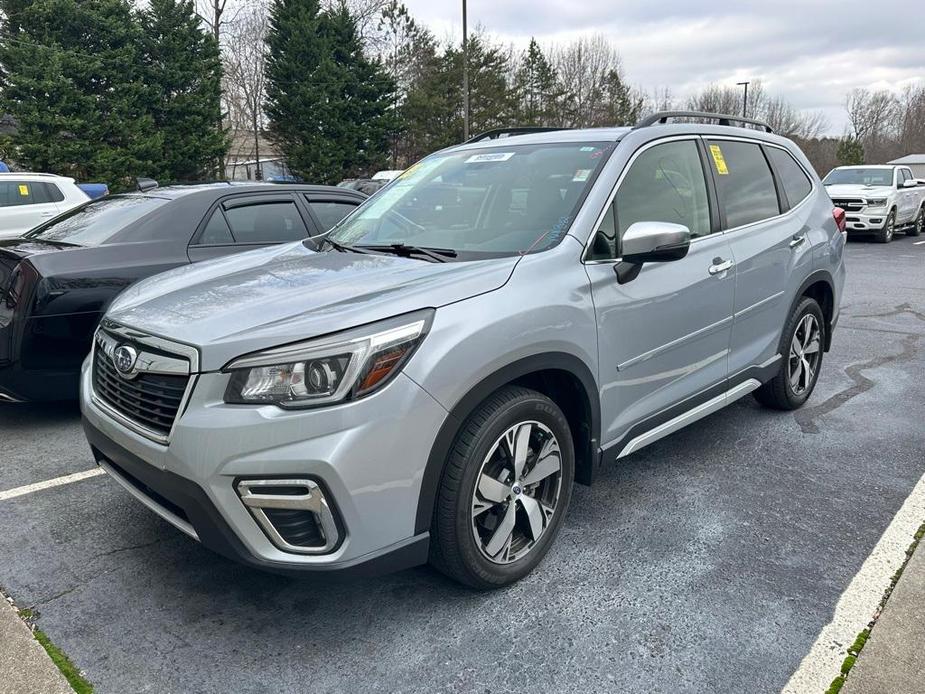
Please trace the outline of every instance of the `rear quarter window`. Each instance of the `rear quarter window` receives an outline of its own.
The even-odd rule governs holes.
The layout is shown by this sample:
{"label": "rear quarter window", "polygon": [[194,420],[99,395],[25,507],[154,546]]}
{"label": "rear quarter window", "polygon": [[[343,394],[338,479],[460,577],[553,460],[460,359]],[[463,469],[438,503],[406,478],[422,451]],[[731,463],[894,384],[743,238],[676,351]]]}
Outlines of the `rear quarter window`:
{"label": "rear quarter window", "polygon": [[777,171],[788,202],[791,208],[796,205],[808,196],[812,188],[812,183],[805,172],[788,152],[776,147],[768,147],[767,152]]}

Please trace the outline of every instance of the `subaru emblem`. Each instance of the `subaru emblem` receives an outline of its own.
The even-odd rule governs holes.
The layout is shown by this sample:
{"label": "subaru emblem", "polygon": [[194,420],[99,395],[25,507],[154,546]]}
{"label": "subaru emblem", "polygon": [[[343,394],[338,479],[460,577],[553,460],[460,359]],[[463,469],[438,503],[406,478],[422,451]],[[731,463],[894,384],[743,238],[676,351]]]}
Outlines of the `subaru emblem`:
{"label": "subaru emblem", "polygon": [[137,351],[132,347],[128,345],[120,345],[114,350],[112,360],[115,367],[120,374],[127,375],[131,373],[135,365],[137,358]]}

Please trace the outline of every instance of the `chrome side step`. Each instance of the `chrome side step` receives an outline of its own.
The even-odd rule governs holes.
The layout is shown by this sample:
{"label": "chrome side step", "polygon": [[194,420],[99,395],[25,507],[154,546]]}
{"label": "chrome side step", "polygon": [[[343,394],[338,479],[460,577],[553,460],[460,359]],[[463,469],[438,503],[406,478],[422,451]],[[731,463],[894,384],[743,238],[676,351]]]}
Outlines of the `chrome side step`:
{"label": "chrome side step", "polygon": [[630,440],[617,457],[622,458],[684,427],[693,422],[719,410],[738,399],[760,387],[762,383],[756,379],[749,379],[723,393]]}

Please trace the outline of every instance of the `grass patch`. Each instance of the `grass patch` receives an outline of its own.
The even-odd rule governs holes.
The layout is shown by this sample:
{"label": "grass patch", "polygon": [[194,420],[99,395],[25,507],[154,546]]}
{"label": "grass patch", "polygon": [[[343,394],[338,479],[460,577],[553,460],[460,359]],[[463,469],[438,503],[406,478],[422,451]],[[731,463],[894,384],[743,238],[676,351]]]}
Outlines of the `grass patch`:
{"label": "grass patch", "polygon": [[33,629],[34,638],[41,644],[48,654],[53,662],[62,673],[77,694],[92,694],[93,690],[92,686],[81,674],[79,670],[67,656],[58,648],[53,644],[45,633],[38,629]]}
{"label": "grass patch", "polygon": [[874,618],[865,629],[859,633],[852,644],[847,650],[848,654],[841,665],[841,674],[833,680],[825,694],[838,694],[845,682],[850,671],[855,664],[858,656],[865,645],[871,633],[871,629],[882,611],[902,574],[909,560],[914,553],[918,545],[925,536],[925,523],[923,523],[914,535],[912,541],[906,551],[904,560],[893,576],[880,601],[876,610]]}

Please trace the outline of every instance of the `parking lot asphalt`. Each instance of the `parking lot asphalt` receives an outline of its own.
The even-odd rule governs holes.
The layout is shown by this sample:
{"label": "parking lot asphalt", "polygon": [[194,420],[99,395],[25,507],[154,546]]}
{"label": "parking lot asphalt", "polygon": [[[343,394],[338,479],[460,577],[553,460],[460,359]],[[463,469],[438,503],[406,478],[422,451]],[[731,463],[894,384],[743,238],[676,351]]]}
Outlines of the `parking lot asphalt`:
{"label": "parking lot asphalt", "polygon": [[[503,591],[473,594],[425,567],[362,582],[325,583],[260,574],[211,554],[155,516],[104,475],[0,502],[0,584],[20,606],[35,609],[40,627],[83,670],[98,692],[467,692],[472,691],[779,692],[830,618],[838,599],[925,470],[925,248],[901,236],[888,246],[852,241],[848,248],[849,277],[833,349],[825,358],[819,384],[807,407],[793,414],[764,411],[750,397],[603,470],[593,488],[578,486],[562,533],[547,559],[532,576]],[[4,406],[0,411],[0,491],[93,467],[74,406]]]}

